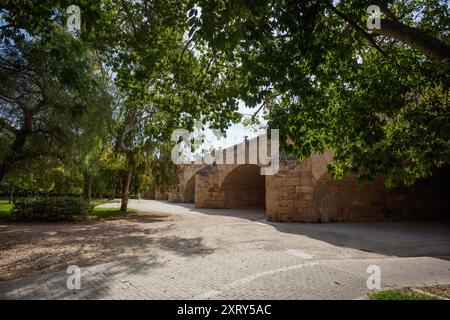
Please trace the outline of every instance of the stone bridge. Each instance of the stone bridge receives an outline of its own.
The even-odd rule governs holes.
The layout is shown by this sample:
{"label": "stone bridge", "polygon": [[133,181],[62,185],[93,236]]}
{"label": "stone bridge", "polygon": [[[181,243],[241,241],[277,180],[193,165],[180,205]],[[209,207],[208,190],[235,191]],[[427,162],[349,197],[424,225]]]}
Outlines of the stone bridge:
{"label": "stone bridge", "polygon": [[[424,183],[413,189],[405,188],[387,189],[384,184],[384,179],[379,179],[372,183],[360,184],[356,177],[351,175],[339,180],[333,180],[327,172],[327,165],[332,159],[332,153],[315,154],[303,161],[288,158],[281,156],[278,171],[271,175],[262,175],[260,170],[268,167],[271,163],[265,165],[261,163],[260,158],[252,161],[248,146],[252,141],[246,141],[244,150],[241,144],[228,148],[234,158],[232,164],[228,164],[224,151],[221,159],[209,165],[192,163],[178,166],[179,184],[167,194],[168,202],[179,202],[194,203],[196,208],[258,208],[265,209],[267,219],[273,221],[296,222],[330,222],[392,220],[442,216],[447,216],[450,211],[449,197],[450,189],[442,180]],[[235,164],[240,162],[235,160],[245,158],[244,164]],[[160,194],[160,200],[164,197]],[[270,156],[270,145],[268,151]]]}

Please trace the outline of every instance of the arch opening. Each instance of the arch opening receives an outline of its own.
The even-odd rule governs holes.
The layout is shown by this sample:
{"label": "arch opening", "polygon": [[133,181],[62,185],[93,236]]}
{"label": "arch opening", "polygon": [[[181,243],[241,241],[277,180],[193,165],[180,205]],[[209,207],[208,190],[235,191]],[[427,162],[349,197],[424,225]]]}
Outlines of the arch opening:
{"label": "arch opening", "polygon": [[230,172],[225,178],[221,187],[224,197],[224,208],[265,208],[266,204],[266,195],[265,176],[260,174],[260,167],[256,165],[242,165]]}
{"label": "arch opening", "polygon": [[184,202],[189,203],[194,203],[195,201],[195,173],[188,181],[186,184],[184,195]]}

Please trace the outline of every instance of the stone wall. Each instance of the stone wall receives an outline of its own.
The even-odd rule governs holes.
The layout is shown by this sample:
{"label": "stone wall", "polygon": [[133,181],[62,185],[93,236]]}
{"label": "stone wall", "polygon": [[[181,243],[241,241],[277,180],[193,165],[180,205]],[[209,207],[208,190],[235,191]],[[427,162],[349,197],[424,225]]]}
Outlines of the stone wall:
{"label": "stone wall", "polygon": [[155,187],[152,183],[152,185],[148,186],[147,190],[144,191],[143,196],[144,199],[153,200],[155,199]]}
{"label": "stone wall", "polygon": [[186,184],[184,192],[184,202],[189,203],[194,203],[195,201],[195,173],[188,181]]}
{"label": "stone wall", "polygon": [[284,159],[280,161],[279,171],[274,175],[263,176],[258,173],[260,165],[215,164],[202,167],[193,165],[183,167],[180,172],[180,184],[169,195],[169,201],[190,202],[195,198],[195,207],[200,208],[223,208],[266,207],[266,219],[271,221],[292,222],[341,222],[397,220],[437,217],[450,217],[450,170],[436,172],[433,178],[423,181],[413,188],[404,188],[387,189],[382,178],[370,183],[362,184],[358,182],[357,177],[350,175],[340,180],[332,180],[327,171],[327,165],[332,159],[332,153],[326,152],[322,154],[316,154],[303,161]]}
{"label": "stone wall", "polygon": [[160,191],[157,187],[155,190],[155,200],[168,200],[168,194]]}
{"label": "stone wall", "polygon": [[413,187],[399,187],[391,189],[386,188],[384,179],[380,178],[370,183],[359,183],[356,176],[348,176],[340,180],[332,180],[327,173],[316,184],[313,197],[313,212],[317,219],[324,222],[365,221],[405,220],[435,218],[450,218],[450,188],[447,182],[442,180],[442,176],[436,175],[419,183]]}
{"label": "stone wall", "polygon": [[363,184],[358,183],[356,176],[348,176],[340,180],[332,180],[327,172],[316,182],[313,194],[312,205],[312,212],[317,221],[326,222],[359,221],[366,221],[383,220],[384,212],[385,188],[383,179],[379,179],[375,182]]}
{"label": "stone wall", "polygon": [[220,180],[219,177],[219,169],[217,165],[210,165],[202,169],[197,172],[195,182],[195,208],[224,208],[224,201],[223,194],[224,193],[220,192],[219,185]]}
{"label": "stone wall", "polygon": [[195,196],[195,175],[197,171],[204,167],[204,165],[198,164],[187,164],[189,165],[177,166],[179,182],[168,194],[168,200],[171,202],[186,202],[184,203],[194,202]]}

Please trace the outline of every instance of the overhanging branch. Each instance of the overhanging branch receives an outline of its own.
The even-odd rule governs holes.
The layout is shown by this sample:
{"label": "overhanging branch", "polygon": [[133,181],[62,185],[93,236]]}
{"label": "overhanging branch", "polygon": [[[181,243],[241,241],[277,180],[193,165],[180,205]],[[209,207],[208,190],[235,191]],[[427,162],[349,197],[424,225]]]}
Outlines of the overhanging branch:
{"label": "overhanging branch", "polygon": [[368,33],[360,26],[354,21],[348,17],[343,13],[336,8],[330,1],[325,1],[325,5],[334,13],[339,17],[343,19],[357,31],[365,37],[375,49],[381,53],[384,57],[388,56],[386,52],[380,47],[369,33]]}

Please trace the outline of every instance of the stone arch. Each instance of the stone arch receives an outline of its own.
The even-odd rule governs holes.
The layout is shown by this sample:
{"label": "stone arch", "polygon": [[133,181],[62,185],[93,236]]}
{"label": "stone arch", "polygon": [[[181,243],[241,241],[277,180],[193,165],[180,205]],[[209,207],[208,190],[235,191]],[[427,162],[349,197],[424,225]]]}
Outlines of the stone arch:
{"label": "stone arch", "polygon": [[236,167],[232,170],[224,177],[220,186],[220,190],[223,196],[224,208],[265,208],[266,204],[266,183],[265,176],[260,174],[260,166],[252,164],[244,164]]}
{"label": "stone arch", "polygon": [[[178,166],[177,171],[179,181],[177,185],[173,187],[169,193],[168,198],[169,202],[194,202],[195,188],[195,176],[198,171],[205,166],[197,164],[190,164],[186,165]],[[184,198],[188,196],[189,199]],[[194,194],[191,192],[194,191]]]}
{"label": "stone arch", "polygon": [[184,202],[189,203],[194,203],[195,201],[195,178],[196,174],[194,173],[191,178],[187,181],[184,190]]}

